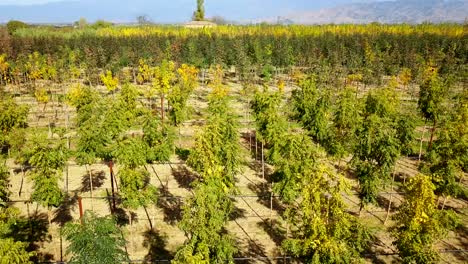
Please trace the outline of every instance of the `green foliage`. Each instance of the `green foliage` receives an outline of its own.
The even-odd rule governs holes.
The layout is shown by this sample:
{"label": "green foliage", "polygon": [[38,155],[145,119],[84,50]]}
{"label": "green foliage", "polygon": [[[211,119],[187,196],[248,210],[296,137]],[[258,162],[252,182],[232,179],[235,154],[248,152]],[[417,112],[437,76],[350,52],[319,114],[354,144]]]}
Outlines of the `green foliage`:
{"label": "green foliage", "polygon": [[20,211],[16,208],[0,207],[0,264],[33,264],[29,259],[36,254],[33,252],[27,252],[26,249],[28,245],[25,243],[19,241],[15,241],[12,237],[12,227],[16,225],[16,222],[19,216]]}
{"label": "green foliage", "polygon": [[293,110],[293,118],[301,123],[305,129],[307,129],[314,141],[318,143],[331,152],[333,147],[331,144],[333,144],[332,135],[332,131],[330,126],[332,119],[330,96],[325,91],[318,89],[316,85],[315,76],[310,76],[299,83],[299,89],[294,90],[291,98]]}
{"label": "green foliage", "polygon": [[15,141],[17,137],[17,133],[13,133],[16,129],[26,127],[27,125],[27,118],[29,110],[27,106],[18,104],[11,98],[5,97],[0,94],[0,152],[1,152],[11,147],[12,141]]}
{"label": "green foliage", "polygon": [[174,132],[172,128],[166,125],[162,125],[158,117],[156,117],[151,114],[147,114],[144,124],[143,129],[143,140],[148,147],[147,151],[146,156],[148,162],[161,161],[169,161],[170,157],[173,152],[174,144]]}
{"label": "green foliage", "polygon": [[361,106],[360,102],[356,97],[356,91],[351,88],[346,88],[338,94],[338,97],[333,115],[334,137],[336,141],[332,153],[340,157],[343,157],[350,152],[351,152],[356,142],[355,134],[361,122]]}
{"label": "green foliage", "polygon": [[281,148],[279,148],[278,157],[276,160],[276,170],[272,176],[275,183],[273,189],[274,192],[280,195],[282,200],[286,203],[293,203],[297,199],[301,192],[303,186],[301,185],[304,175],[310,173],[313,168],[316,159],[319,154],[320,150],[312,141],[309,136],[302,134],[288,134],[282,143]]}
{"label": "green foliage", "polygon": [[54,145],[50,144],[47,140],[39,136],[39,137],[33,139],[34,146],[31,152],[31,156],[29,162],[34,168],[31,173],[31,178],[33,182],[33,188],[34,190],[31,195],[31,199],[46,207],[54,206],[58,207],[63,200],[64,196],[59,187],[58,182],[61,177],[63,167],[64,167],[68,157],[68,154],[63,142],[59,142]]}
{"label": "green foliage", "polygon": [[284,143],[284,139],[288,126],[286,118],[282,115],[281,102],[281,96],[280,92],[269,92],[267,87],[265,86],[262,92],[256,91],[251,105],[256,123],[257,139],[268,146],[268,150],[266,156],[268,161],[274,164],[280,159],[279,153],[281,147]]}
{"label": "green foliage", "polygon": [[204,176],[206,170],[219,166],[223,167],[226,173],[223,182],[228,189],[234,187],[234,176],[240,172],[240,168],[242,163],[242,159],[240,155],[241,148],[239,143],[238,124],[238,120],[232,115],[232,111],[229,106],[229,99],[222,93],[217,93],[216,88],[210,96],[209,106],[208,110],[209,114],[208,120],[202,132],[197,135],[195,142],[195,146],[191,151],[188,159],[187,164]]}
{"label": "green foliage", "polygon": [[157,188],[149,184],[149,174],[146,170],[142,169],[123,168],[119,171],[120,185],[120,195],[122,199],[122,203],[124,207],[132,209],[137,209],[143,206],[147,206],[156,203],[157,199]]}
{"label": "green foliage", "polygon": [[361,206],[370,203],[375,203],[380,183],[388,179],[398,158],[402,152],[407,152],[414,134],[414,125],[405,120],[406,116],[399,114],[398,108],[399,104],[399,99],[393,87],[388,87],[368,94],[366,98],[365,107],[362,124],[355,132],[357,140],[353,152],[352,164],[354,168],[360,184],[359,196],[362,202]]}
{"label": "green foliage", "polygon": [[291,229],[293,234],[293,238],[287,239],[283,242],[283,248],[297,257],[304,263],[351,263],[360,261],[360,254],[369,247],[371,239],[371,234],[362,226],[357,221],[353,216],[346,212],[346,207],[341,193],[350,189],[344,178],[335,172],[330,166],[323,162],[316,164],[302,175],[300,195],[299,204],[296,206],[288,208],[285,214],[287,221],[292,225]]}
{"label": "green foliage", "polygon": [[409,180],[406,187],[407,191],[406,199],[399,209],[398,213],[393,216],[396,221],[396,224],[393,230],[393,234],[396,239],[394,243],[399,250],[399,254],[404,263],[435,263],[439,259],[439,255],[433,246],[434,242],[443,237],[448,228],[454,228],[453,224],[457,221],[447,221],[447,219],[454,219],[452,213],[450,215],[437,209],[436,207],[434,191],[435,187],[431,182],[430,178],[424,175],[417,175]]}
{"label": "green foliage", "polygon": [[6,238],[4,239],[0,238],[0,264],[30,264],[34,263],[29,259],[35,254],[32,252],[27,252],[26,249],[27,245],[26,243],[14,241],[12,238]]}
{"label": "green foliage", "polygon": [[454,109],[447,120],[442,123],[438,131],[432,148],[426,157],[422,170],[432,176],[432,181],[436,187],[436,193],[446,196],[456,196],[466,195],[466,190],[460,182],[460,179],[468,170],[468,100],[467,91],[459,99],[459,103],[455,105]]}
{"label": "green foliage", "polygon": [[4,161],[0,159],[0,207],[4,207],[8,204],[5,203],[9,200],[10,191],[9,189],[10,185],[9,178],[10,177],[10,173],[7,168]]}
{"label": "green foliage", "polygon": [[0,131],[4,134],[11,132],[12,129],[20,127],[25,127],[27,124],[28,107],[24,105],[19,105],[11,98],[7,98],[1,97],[0,104]]}
{"label": "green foliage", "polygon": [[12,35],[19,29],[23,28],[27,28],[30,26],[22,21],[12,20],[8,22],[6,26],[9,34]]}
{"label": "green foliage", "polygon": [[177,252],[173,263],[233,263],[233,254],[237,252],[235,245],[235,241],[232,236],[228,234],[224,228],[234,207],[232,201],[228,196],[229,192],[225,188],[222,182],[225,177],[222,167],[211,167],[215,169],[207,169],[203,178],[203,182],[198,182],[195,188],[193,197],[188,200],[184,207],[183,220],[179,223],[179,227],[188,235],[188,241]]}
{"label": "green foliage", "polygon": [[430,68],[426,74],[425,78],[420,86],[420,92],[418,102],[418,107],[422,114],[427,120],[434,121],[438,120],[444,109],[443,103],[446,96],[447,90],[442,80],[438,75],[436,69]]}
{"label": "green foliage", "polygon": [[84,264],[101,264],[122,263],[130,260],[127,254],[123,249],[125,244],[121,231],[116,224],[115,220],[109,217],[97,217],[93,212],[86,211],[83,218],[83,224],[68,222],[62,230],[64,236],[70,243],[67,249],[67,253],[72,255],[69,263]]}
{"label": "green foliage", "polygon": [[374,114],[366,118],[362,126],[357,132],[358,141],[354,151],[352,162],[356,172],[360,185],[359,195],[362,200],[363,204],[372,203],[376,202],[377,193],[380,182],[388,178],[396,161],[400,154],[399,149],[400,143],[397,138],[397,132],[391,125],[388,119],[384,119]]}
{"label": "green foliage", "polygon": [[141,138],[137,137],[128,137],[118,142],[114,151],[113,156],[116,157],[117,161],[124,166],[128,168],[133,169],[146,164],[147,159],[146,155],[147,151],[147,146]]}

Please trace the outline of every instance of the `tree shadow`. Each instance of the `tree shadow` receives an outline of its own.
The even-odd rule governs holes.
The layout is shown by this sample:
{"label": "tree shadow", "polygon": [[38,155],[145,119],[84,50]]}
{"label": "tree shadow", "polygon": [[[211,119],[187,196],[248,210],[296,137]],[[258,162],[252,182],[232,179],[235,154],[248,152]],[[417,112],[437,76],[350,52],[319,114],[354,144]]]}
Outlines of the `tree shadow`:
{"label": "tree shadow", "polygon": [[16,224],[11,226],[11,233],[8,235],[16,241],[26,242],[28,245],[26,249],[29,252],[36,252],[36,256],[32,257],[31,260],[35,263],[42,261],[49,261],[53,259],[53,255],[46,253],[42,253],[38,252],[38,250],[43,242],[49,242],[52,238],[50,234],[48,234],[48,217],[46,213],[40,213],[36,212],[33,214],[29,215],[29,218],[25,217],[21,217],[17,219]]}
{"label": "tree shadow", "polygon": [[168,237],[160,235],[156,230],[150,229],[145,231],[143,235],[144,237],[143,246],[148,248],[148,254],[144,258],[144,263],[167,263],[173,258],[172,253],[165,249],[167,238]]}
{"label": "tree shadow", "polygon": [[197,179],[197,175],[193,172],[189,170],[186,166],[180,165],[172,169],[172,174],[179,185],[179,186],[183,188],[190,189],[192,188],[192,183]]}
{"label": "tree shadow", "polygon": [[[378,195],[376,199],[378,206],[386,210],[388,210],[389,202],[390,204],[390,199],[382,195]],[[398,206],[396,204],[396,197],[393,197],[393,199],[390,208],[390,212],[395,212],[398,208]]]}
{"label": "tree shadow", "polygon": [[[114,211],[113,204],[113,199],[108,189],[106,189],[107,200],[110,212],[111,212],[114,217],[117,224],[117,225],[122,226],[128,225],[130,222],[129,216],[127,212],[122,207],[122,199],[116,193],[115,197],[115,209]],[[136,214],[133,213],[135,216],[136,218]]]}
{"label": "tree shadow", "polygon": [[258,197],[257,202],[258,202],[266,207],[270,209],[271,208],[281,214],[285,211],[286,208],[284,206],[278,198],[279,197],[272,197],[271,199],[271,193],[269,189],[267,184],[261,183],[253,184],[255,183],[249,183],[248,186],[249,189],[256,193]]}
{"label": "tree shadow", "polygon": [[[94,190],[101,187],[106,179],[106,175],[104,171],[102,170],[100,171],[91,171],[91,174],[93,189]],[[81,188],[78,190],[81,192],[89,192],[90,190],[90,180],[89,175],[87,172],[86,174],[82,176],[82,181]]]}
{"label": "tree shadow", "polygon": [[235,206],[231,213],[229,215],[229,220],[232,221],[236,220],[240,218],[245,218],[246,216],[246,210],[241,208],[239,208]]}
{"label": "tree shadow", "polygon": [[176,224],[176,223],[182,219],[182,205],[180,199],[180,197],[175,196],[171,193],[169,191],[166,186],[161,186],[159,189],[160,197],[158,200],[157,205],[163,210],[164,216],[163,220],[168,223],[172,225]]}
{"label": "tree shadow", "polygon": [[176,148],[176,154],[179,158],[179,159],[183,161],[187,161],[188,157],[189,157],[190,151],[189,149],[181,148]]}
{"label": "tree shadow", "polygon": [[265,231],[279,248],[281,245],[283,241],[286,237],[285,231],[281,229],[278,220],[274,219],[270,220],[271,219],[265,219],[267,220],[260,222],[256,224]]}
{"label": "tree shadow", "polygon": [[56,210],[54,214],[54,219],[53,217],[52,222],[57,223],[62,227],[68,222],[72,221],[74,219],[73,218],[71,214],[71,210],[77,205],[78,196],[75,192],[73,196],[71,196],[67,193],[66,193],[63,201],[60,205]]}
{"label": "tree shadow", "polygon": [[265,246],[262,245],[258,243],[258,242],[251,239],[248,239],[247,243],[247,247],[244,252],[240,252],[242,255],[242,259],[234,261],[236,262],[234,263],[241,263],[245,264],[256,263],[262,263],[271,264],[272,262],[268,258],[266,252]]}

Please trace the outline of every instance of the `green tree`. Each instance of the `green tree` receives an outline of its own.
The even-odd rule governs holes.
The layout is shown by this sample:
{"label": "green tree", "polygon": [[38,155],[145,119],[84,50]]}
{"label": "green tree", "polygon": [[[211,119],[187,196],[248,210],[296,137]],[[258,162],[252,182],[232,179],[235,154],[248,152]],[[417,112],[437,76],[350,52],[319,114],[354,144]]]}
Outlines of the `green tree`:
{"label": "green tree", "polygon": [[336,104],[334,106],[333,116],[334,138],[336,141],[332,153],[340,158],[348,155],[352,150],[356,141],[356,132],[359,127],[362,120],[361,116],[362,106],[359,100],[356,99],[355,93],[355,89],[351,88],[346,88],[339,93]]}
{"label": "green tree", "polygon": [[27,28],[29,27],[29,25],[21,21],[16,20],[12,20],[8,22],[6,26],[7,26],[8,33],[11,35],[13,35],[18,29]]}
{"label": "green tree", "polygon": [[3,207],[3,204],[0,208],[0,264],[30,264],[34,263],[29,259],[35,255],[35,252],[26,252],[27,244],[19,241],[15,241],[12,237],[12,227],[16,226],[16,221],[18,220],[20,211],[16,208]]}
{"label": "green tree", "polygon": [[425,119],[432,122],[432,127],[430,140],[429,145],[429,149],[431,148],[437,124],[442,117],[444,110],[444,102],[447,96],[447,85],[439,76],[436,68],[429,67],[426,71],[423,82],[420,86],[420,90],[418,102],[418,107],[420,111]]}
{"label": "green tree", "polygon": [[226,173],[223,182],[228,189],[234,187],[234,178],[236,174],[240,172],[242,161],[240,154],[241,148],[239,142],[238,121],[236,117],[232,114],[232,110],[229,106],[229,100],[226,89],[220,86],[214,88],[213,92],[209,95],[209,105],[208,110],[209,116],[207,122],[202,132],[197,135],[195,142],[195,146],[191,151],[188,159],[186,163],[202,175],[205,175],[206,169],[210,169],[219,166],[223,167]]}
{"label": "green tree", "polygon": [[7,203],[9,199],[10,192],[9,187],[10,187],[10,183],[9,179],[10,177],[10,173],[8,170],[7,166],[5,165],[5,161],[4,161],[0,159],[0,207],[4,207],[7,206]]}
{"label": "green tree", "polygon": [[66,224],[62,231],[63,235],[70,243],[67,249],[67,253],[72,255],[69,263],[98,264],[105,264],[122,263],[130,261],[128,255],[123,249],[126,243],[123,237],[122,232],[118,227],[114,219],[110,217],[98,217],[93,213],[88,211],[83,215],[82,224],[70,222]]}
{"label": "green tree", "polygon": [[206,18],[205,17],[204,0],[197,0],[197,8],[193,15],[193,18],[191,18],[195,21],[202,21]]}
{"label": "green tree", "polygon": [[447,120],[442,121],[440,128],[436,134],[437,136],[432,148],[426,156],[425,162],[423,163],[422,170],[432,177],[432,181],[436,187],[436,193],[445,197],[444,202],[444,206],[448,197],[466,196],[467,191],[461,183],[462,177],[468,170],[468,97],[468,91],[458,97],[459,103],[455,104]]}
{"label": "green tree", "polygon": [[170,157],[173,152],[174,146],[174,131],[170,126],[166,125],[162,125],[160,120],[157,116],[153,116],[151,113],[147,113],[145,117],[143,128],[143,140],[147,146],[147,150],[146,157],[148,162],[163,161],[169,161]]}
{"label": "green tree", "polygon": [[327,92],[317,88],[315,76],[310,76],[299,83],[300,89],[294,90],[291,98],[293,110],[293,118],[301,123],[304,128],[308,130],[312,138],[329,152],[332,152],[334,140],[332,140],[332,129],[330,125],[332,120],[331,103],[329,94]]}
{"label": "green tree", "polygon": [[33,148],[31,152],[31,156],[29,162],[34,168],[32,171],[30,176],[33,182],[33,191],[31,195],[31,199],[45,207],[47,207],[49,211],[49,223],[50,221],[50,208],[59,206],[63,200],[64,196],[59,186],[58,182],[61,178],[62,172],[68,157],[68,152],[62,141],[53,144],[40,135],[33,139]]}
{"label": "green tree", "polygon": [[193,264],[204,263],[233,263],[233,256],[237,251],[234,238],[225,231],[225,226],[234,207],[228,192],[222,182],[224,177],[222,167],[212,167],[206,170],[202,182],[198,182],[195,188],[193,197],[189,199],[184,207],[183,218],[179,224],[179,226],[185,233],[188,238],[184,245],[177,251],[173,263],[189,263]]}
{"label": "green tree", "polygon": [[439,258],[438,252],[433,246],[435,242],[443,237],[450,228],[456,227],[457,223],[456,218],[453,212],[444,212],[437,209],[436,207],[434,191],[435,187],[428,176],[420,175],[410,178],[406,186],[407,193],[405,200],[399,208],[398,213],[394,215],[396,223],[393,229],[393,235],[396,239],[394,242],[404,263],[436,263]]}

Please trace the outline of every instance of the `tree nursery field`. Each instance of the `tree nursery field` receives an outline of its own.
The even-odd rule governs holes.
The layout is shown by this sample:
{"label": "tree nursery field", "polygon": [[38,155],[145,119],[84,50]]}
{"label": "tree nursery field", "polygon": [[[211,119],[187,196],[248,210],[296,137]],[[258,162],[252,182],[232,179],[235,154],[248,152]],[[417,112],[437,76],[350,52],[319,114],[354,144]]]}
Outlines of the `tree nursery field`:
{"label": "tree nursery field", "polygon": [[101,25],[72,28],[9,26],[0,29],[0,263],[352,263],[466,263],[468,259],[468,88],[468,25],[453,24],[385,25],[375,23],[367,25],[280,26],[219,26],[211,28],[193,29],[177,26],[123,26]]}

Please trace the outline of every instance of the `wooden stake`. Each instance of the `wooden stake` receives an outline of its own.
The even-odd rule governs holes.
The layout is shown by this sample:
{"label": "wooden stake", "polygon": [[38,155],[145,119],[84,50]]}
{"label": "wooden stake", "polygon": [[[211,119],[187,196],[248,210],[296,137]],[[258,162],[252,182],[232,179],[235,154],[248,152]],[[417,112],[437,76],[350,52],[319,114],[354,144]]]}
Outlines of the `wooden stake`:
{"label": "wooden stake", "polygon": [[80,196],[78,196],[78,203],[79,207],[80,221],[83,226],[83,210],[82,201],[82,197]]}

